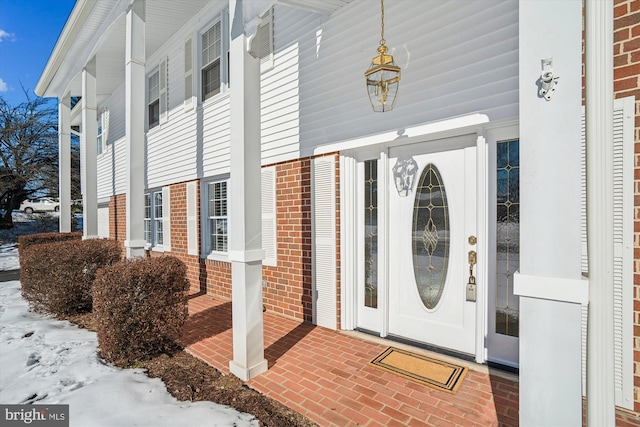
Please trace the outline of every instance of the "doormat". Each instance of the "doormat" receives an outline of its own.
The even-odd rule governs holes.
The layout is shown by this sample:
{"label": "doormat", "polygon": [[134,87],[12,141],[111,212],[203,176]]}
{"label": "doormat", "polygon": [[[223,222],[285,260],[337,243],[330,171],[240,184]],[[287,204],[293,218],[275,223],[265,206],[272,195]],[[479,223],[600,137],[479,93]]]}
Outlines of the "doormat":
{"label": "doormat", "polygon": [[438,390],[444,391],[450,393],[455,393],[462,382],[467,372],[467,368],[441,360],[393,347],[389,347],[370,362],[372,366],[401,376],[413,381],[424,384]]}

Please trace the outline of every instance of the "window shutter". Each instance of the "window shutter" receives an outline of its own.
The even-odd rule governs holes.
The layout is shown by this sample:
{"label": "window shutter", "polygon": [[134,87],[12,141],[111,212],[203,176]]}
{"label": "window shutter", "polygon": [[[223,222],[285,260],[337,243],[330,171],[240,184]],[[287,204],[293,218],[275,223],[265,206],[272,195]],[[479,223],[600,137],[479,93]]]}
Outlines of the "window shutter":
{"label": "window shutter", "polygon": [[192,96],[193,98],[193,57],[192,38],[190,38],[185,41],[184,50],[184,104],[185,108],[192,107],[193,105]]}
{"label": "window shutter", "polygon": [[186,185],[186,199],[187,221],[187,250],[189,255],[198,255],[198,234],[197,211],[197,193],[196,182],[188,182]]}
{"label": "window shutter", "polygon": [[168,115],[168,60],[166,57],[160,62],[159,71],[159,96],[160,118],[160,122],[163,123],[167,121]]}
{"label": "window shutter", "polygon": [[166,251],[171,251],[171,227],[170,218],[171,214],[170,209],[170,187],[162,187],[162,212],[163,218],[162,222],[163,226],[163,246]]}
{"label": "window shutter", "polygon": [[258,26],[256,30],[256,38],[259,43],[257,49],[257,53],[260,60],[261,68],[261,72],[264,72],[273,68],[274,64],[273,27],[273,7],[261,17],[262,21]]}
{"label": "window shutter", "polygon": [[337,291],[336,242],[337,238],[336,234],[335,171],[335,160],[332,156],[313,159],[312,166],[312,229],[313,263],[313,324],[336,330],[337,324],[336,320],[337,312]]}
{"label": "window shutter", "polygon": [[274,166],[262,168],[262,177],[261,181],[262,189],[261,194],[262,216],[262,246],[265,253],[265,257],[263,261],[263,265],[273,266],[277,266],[277,233],[276,210],[276,171]]}
{"label": "window shutter", "polygon": [[[632,97],[615,100],[614,104],[613,133],[613,192],[614,196],[613,217],[614,228],[613,233],[614,254],[613,273],[614,301],[614,379],[615,405],[632,410],[634,406],[633,391],[634,387],[633,368],[633,215],[633,149],[634,103]],[[588,272],[586,220],[585,122],[583,112],[582,154],[582,249],[582,263],[583,273]],[[586,373],[587,307],[583,305],[582,322],[583,351],[582,358],[583,382],[583,391],[586,390]]]}

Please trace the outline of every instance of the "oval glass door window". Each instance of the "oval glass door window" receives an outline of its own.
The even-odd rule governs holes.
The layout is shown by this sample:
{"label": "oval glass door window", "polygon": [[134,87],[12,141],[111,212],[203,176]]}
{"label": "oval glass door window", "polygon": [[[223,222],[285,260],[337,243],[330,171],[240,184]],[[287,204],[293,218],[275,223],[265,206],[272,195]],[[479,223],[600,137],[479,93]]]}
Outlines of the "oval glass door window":
{"label": "oval glass door window", "polygon": [[441,175],[435,165],[430,163],[424,169],[417,184],[413,214],[412,229],[413,236],[412,242],[413,265],[417,289],[424,306],[429,309],[435,308],[440,300],[443,293],[447,275],[450,247],[449,215],[446,194]]}

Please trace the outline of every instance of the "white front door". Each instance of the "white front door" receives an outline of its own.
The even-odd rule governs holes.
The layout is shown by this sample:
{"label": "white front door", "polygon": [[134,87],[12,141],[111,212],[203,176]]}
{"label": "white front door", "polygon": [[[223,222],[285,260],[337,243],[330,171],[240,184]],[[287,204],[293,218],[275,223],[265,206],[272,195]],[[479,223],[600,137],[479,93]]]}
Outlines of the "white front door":
{"label": "white front door", "polygon": [[[459,352],[476,355],[476,303],[467,299],[467,285],[470,279],[469,252],[478,250],[474,242],[476,231],[476,146],[449,149],[453,146],[461,147],[453,138],[439,148],[450,147],[445,151],[429,152],[429,144],[415,144],[393,148],[389,150],[388,215],[389,262],[388,269],[389,314],[388,325],[389,334]],[[479,297],[481,289],[478,281],[475,294]]]}

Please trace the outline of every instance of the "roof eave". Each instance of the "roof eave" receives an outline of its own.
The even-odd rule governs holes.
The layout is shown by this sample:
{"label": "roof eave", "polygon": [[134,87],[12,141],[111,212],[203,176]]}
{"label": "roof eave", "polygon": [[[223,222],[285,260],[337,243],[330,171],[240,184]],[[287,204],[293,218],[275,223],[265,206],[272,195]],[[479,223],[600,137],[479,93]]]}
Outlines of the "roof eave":
{"label": "roof eave", "polygon": [[50,93],[50,87],[51,83],[59,69],[59,68],[77,36],[81,31],[97,0],[77,0],[75,5],[60,35],[45,67],[36,86],[34,91],[38,96],[49,97],[58,97],[62,94]]}

